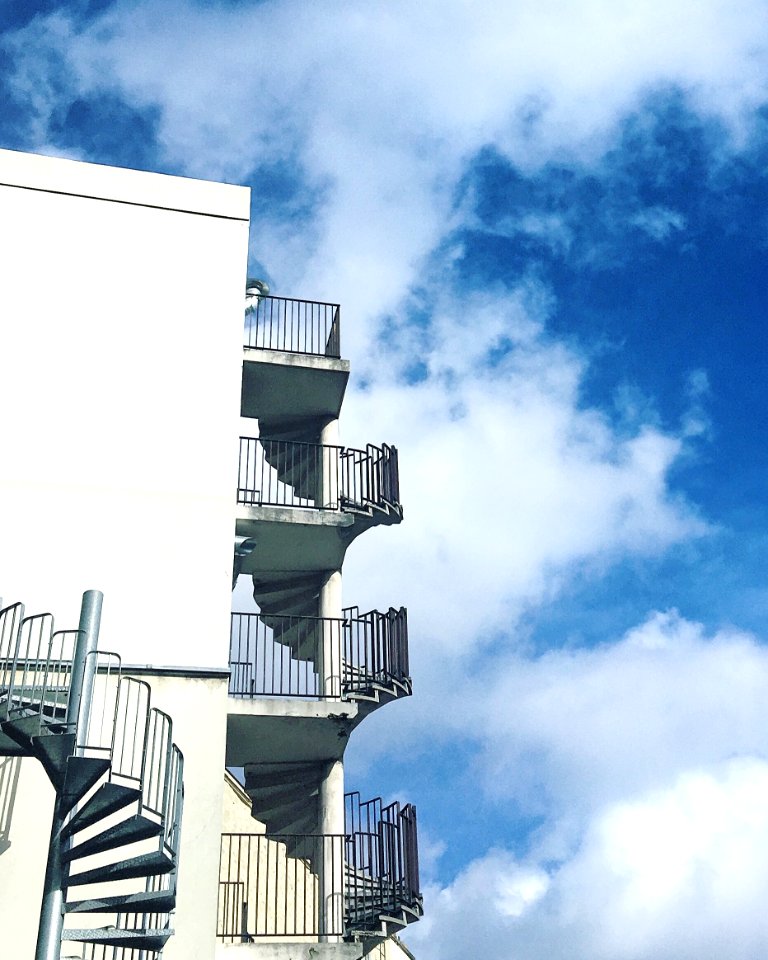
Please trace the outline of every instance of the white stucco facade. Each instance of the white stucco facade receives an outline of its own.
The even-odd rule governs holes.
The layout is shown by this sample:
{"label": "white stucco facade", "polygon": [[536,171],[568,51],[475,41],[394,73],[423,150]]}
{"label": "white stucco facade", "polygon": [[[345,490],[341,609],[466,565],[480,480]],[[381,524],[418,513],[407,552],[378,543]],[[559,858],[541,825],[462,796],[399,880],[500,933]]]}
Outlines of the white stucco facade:
{"label": "white stucco facade", "polygon": [[249,189],[0,150],[1,367],[0,380],[0,582],[5,599],[23,598],[32,609],[52,609],[64,625],[76,624],[81,591],[92,587],[104,591],[103,634],[127,662],[227,667],[229,593],[231,588],[233,491],[235,485],[242,348],[243,286],[247,254]]}

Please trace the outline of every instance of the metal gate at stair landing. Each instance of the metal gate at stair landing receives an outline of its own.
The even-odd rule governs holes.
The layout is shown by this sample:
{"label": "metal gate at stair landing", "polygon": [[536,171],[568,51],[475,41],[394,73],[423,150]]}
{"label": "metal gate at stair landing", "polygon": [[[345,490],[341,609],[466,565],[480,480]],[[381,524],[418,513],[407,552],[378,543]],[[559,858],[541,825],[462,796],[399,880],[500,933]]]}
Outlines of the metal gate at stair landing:
{"label": "metal gate at stair landing", "polygon": [[[145,681],[123,675],[119,655],[97,649],[102,596],[95,590],[84,594],[79,629],[56,631],[52,614],[26,615],[21,602],[0,609],[0,755],[39,758],[56,792],[35,960],[157,960],[171,933],[170,916],[175,906],[180,831],[183,803],[183,756],[173,741],[171,717],[151,705],[151,689]],[[110,925],[63,928],[66,914],[113,915]],[[85,898],[75,901],[69,892],[85,886]]]}

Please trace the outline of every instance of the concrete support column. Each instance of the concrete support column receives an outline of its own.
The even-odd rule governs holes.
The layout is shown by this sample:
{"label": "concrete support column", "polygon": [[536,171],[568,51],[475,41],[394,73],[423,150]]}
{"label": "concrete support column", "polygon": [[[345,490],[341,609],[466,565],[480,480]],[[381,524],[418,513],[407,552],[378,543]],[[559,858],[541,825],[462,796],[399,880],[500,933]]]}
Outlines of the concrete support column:
{"label": "concrete support column", "polygon": [[321,623],[320,653],[318,668],[321,695],[327,698],[340,699],[342,691],[341,687],[342,669],[342,580],[340,571],[333,571],[324,582],[320,590],[318,616],[322,618]]}
{"label": "concrete support column", "polygon": [[339,446],[339,419],[334,419],[324,426],[320,434],[320,441],[322,445],[320,458],[319,497],[319,506],[328,509],[338,509],[341,487],[341,471],[342,467]]}
{"label": "concrete support column", "polygon": [[344,790],[344,774],[342,760],[328,762],[321,780],[318,801],[319,824],[320,832],[324,838],[322,862],[319,880],[320,886],[321,942],[338,942],[342,939],[343,929],[345,881],[344,870],[344,835],[345,829]]}

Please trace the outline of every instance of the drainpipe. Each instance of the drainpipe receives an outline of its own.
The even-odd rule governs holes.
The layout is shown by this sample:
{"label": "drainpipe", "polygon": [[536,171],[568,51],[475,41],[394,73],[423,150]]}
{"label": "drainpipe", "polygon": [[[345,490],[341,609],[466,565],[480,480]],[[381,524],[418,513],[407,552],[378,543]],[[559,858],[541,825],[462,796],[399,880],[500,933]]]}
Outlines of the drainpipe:
{"label": "drainpipe", "polygon": [[344,868],[344,773],[342,760],[328,762],[321,780],[319,792],[319,826],[323,841],[323,852],[320,876],[320,941],[328,943],[341,942],[343,935],[344,900],[345,883]]}

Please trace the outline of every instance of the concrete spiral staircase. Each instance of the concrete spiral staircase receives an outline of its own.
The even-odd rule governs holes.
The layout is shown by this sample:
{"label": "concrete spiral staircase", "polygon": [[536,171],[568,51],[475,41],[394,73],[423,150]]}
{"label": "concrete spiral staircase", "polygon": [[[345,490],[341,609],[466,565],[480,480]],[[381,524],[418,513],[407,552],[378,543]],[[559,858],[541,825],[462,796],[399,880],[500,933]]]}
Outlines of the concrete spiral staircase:
{"label": "concrete spiral staircase", "polygon": [[369,520],[366,525],[399,523],[404,514],[399,499],[397,449],[386,444],[379,448],[370,444],[363,450],[337,446],[325,446],[319,443],[323,422],[311,420],[266,422],[262,419],[260,423],[260,443],[266,463],[274,469],[280,482],[292,487],[298,499],[315,501],[321,488],[329,483],[336,488],[331,497],[333,507],[359,516],[360,521]]}
{"label": "concrete spiral staircase", "polygon": [[[422,916],[422,900],[419,887],[415,808],[409,804],[402,807],[396,802],[384,806],[379,798],[362,803],[356,791],[345,795],[345,834],[343,838],[325,837],[326,842],[338,839],[343,845],[344,927],[346,935],[367,938],[387,938]],[[273,862],[289,876],[301,872],[281,861],[299,860],[319,879],[324,864],[314,861],[324,839],[316,834],[317,806],[322,767],[308,763],[284,763],[280,764],[260,764],[247,771],[245,789],[253,803],[253,815],[266,824],[266,839],[274,846]]]}
{"label": "concrete spiral staircase", "polygon": [[[321,763],[308,762],[260,763],[252,769],[246,768],[245,789],[251,799],[253,816],[264,824],[268,835],[281,835],[288,838],[316,833],[318,818],[318,799],[323,769]],[[292,845],[287,838],[290,854]]]}
{"label": "concrete spiral staircase", "polygon": [[[277,572],[270,575],[253,575],[253,597],[260,608],[260,621],[272,631],[272,642],[288,648],[293,659],[316,665],[324,622],[318,617],[319,599],[326,573],[297,573]],[[376,669],[367,669],[365,665],[354,661],[352,654],[355,643],[352,629],[357,626],[360,632],[373,634],[376,620],[386,620],[391,628],[407,631],[406,610],[392,610],[383,616],[376,611],[361,612],[357,606],[343,608],[338,628],[342,668],[342,698],[370,705],[365,712],[380,704],[411,694],[412,686],[406,663],[398,663],[398,669],[387,669],[380,663]],[[371,641],[363,636],[362,645],[370,647]]]}
{"label": "concrete spiral staircase", "polygon": [[[36,758],[42,763],[56,794],[42,914],[77,915],[77,925],[64,926],[63,915],[54,921],[56,946],[43,950],[38,939],[38,956],[103,960],[156,960],[173,931],[169,922],[175,903],[183,792],[183,756],[172,740],[172,724],[168,715],[150,705],[151,691],[146,682],[122,675],[118,656],[96,649],[98,625],[89,650],[83,629],[55,631],[51,614],[25,616],[23,604],[17,603],[0,610],[0,755]],[[55,891],[48,889],[51,870],[55,876]]]}

